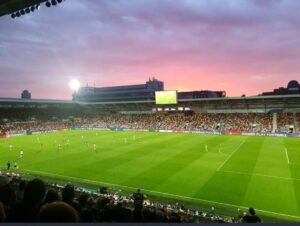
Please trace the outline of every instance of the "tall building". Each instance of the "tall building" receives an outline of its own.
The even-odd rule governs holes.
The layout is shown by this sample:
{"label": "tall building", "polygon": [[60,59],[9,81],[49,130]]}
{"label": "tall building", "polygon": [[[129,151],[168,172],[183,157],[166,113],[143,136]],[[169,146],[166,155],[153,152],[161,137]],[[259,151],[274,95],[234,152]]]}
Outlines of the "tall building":
{"label": "tall building", "polygon": [[264,92],[261,94],[262,96],[273,95],[285,95],[300,94],[300,85],[297,80],[293,80],[288,83],[287,88],[283,87],[281,87],[277,89],[275,89],[271,92]]}
{"label": "tall building", "polygon": [[144,84],[123,86],[107,87],[95,88],[97,87],[84,87],[80,88],[77,92],[73,94],[73,100],[79,101],[92,102],[106,102],[131,101],[150,100],[154,100],[156,91],[164,91],[164,83],[154,78],[150,79]]}

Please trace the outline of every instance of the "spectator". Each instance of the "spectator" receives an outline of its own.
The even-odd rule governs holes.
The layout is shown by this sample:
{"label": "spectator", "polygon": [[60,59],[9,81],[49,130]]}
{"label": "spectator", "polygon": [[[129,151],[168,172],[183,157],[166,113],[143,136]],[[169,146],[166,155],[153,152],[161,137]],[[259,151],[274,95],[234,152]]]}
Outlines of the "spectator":
{"label": "spectator", "polygon": [[257,216],[256,215],[255,210],[253,208],[249,208],[248,213],[247,215],[246,213],[246,215],[242,217],[241,222],[248,223],[260,223],[261,221],[261,219]]}
{"label": "spectator", "polygon": [[58,201],[60,202],[55,202],[48,204],[44,205],[41,209],[38,215],[37,221],[40,222],[45,222],[49,223],[54,222],[52,223],[72,222],[79,222],[79,216],[77,211],[70,205],[64,202]]}
{"label": "spectator", "polygon": [[[224,219],[211,214],[207,214],[200,215],[198,211],[192,211],[183,207],[179,204],[173,205],[164,205],[160,203],[152,202],[145,200],[145,195],[138,189],[131,197],[121,196],[114,194],[104,194],[89,192],[82,189],[76,189],[70,184],[64,187],[63,191],[65,200],[77,203],[76,196],[82,205],[79,211],[67,203],[55,200],[59,199],[58,193],[61,189],[61,186],[57,184],[46,184],[48,191],[46,196],[44,202],[40,202],[43,198],[45,193],[43,188],[45,184],[39,180],[35,179],[27,184],[24,191],[24,196],[22,200],[16,204],[13,202],[7,202],[7,206],[8,212],[1,210],[0,211],[2,221],[7,215],[6,222],[35,222],[39,221],[44,222],[77,222],[80,218],[82,222],[172,222],[232,222],[232,220]],[[19,190],[20,186],[24,181],[15,177],[11,181],[6,177],[0,177],[0,184],[14,193],[14,188]],[[10,193],[1,193],[5,195]]]}
{"label": "spectator", "polygon": [[70,184],[67,184],[64,188],[62,192],[62,201],[66,202],[67,203],[73,207],[78,211],[80,211],[80,206],[78,202],[74,199],[75,197],[75,193],[74,186]]}
{"label": "spectator", "polygon": [[13,189],[10,185],[10,180],[7,176],[3,175],[0,175],[0,201],[4,210],[6,214],[10,206],[12,206],[15,202],[16,199],[14,190]]}
{"label": "spectator", "polygon": [[88,195],[86,193],[82,193],[78,198],[78,200],[79,204],[82,209],[86,207],[88,200]]}
{"label": "spectator", "polygon": [[23,200],[24,192],[26,185],[26,181],[22,180],[21,180],[19,184],[18,189],[16,192],[16,200],[17,202],[21,202]]}
{"label": "spectator", "polygon": [[144,198],[145,198],[143,193],[142,193],[140,189],[136,189],[138,190],[132,195],[134,203],[133,220],[135,222],[141,222],[143,218],[143,208]]}
{"label": "spectator", "polygon": [[44,197],[46,189],[44,182],[39,179],[34,179],[27,184],[24,191],[24,195],[23,199],[21,203],[18,203],[11,208],[7,217],[9,222],[34,222],[36,221],[36,217],[39,210],[40,209],[38,209]]}
{"label": "spectator", "polygon": [[57,191],[53,189],[49,189],[46,194],[45,199],[42,204],[41,206],[45,205],[43,204],[48,204],[52,203],[56,201],[59,201],[59,196]]}
{"label": "spectator", "polygon": [[136,189],[138,190],[133,194],[133,197],[135,208],[140,209],[142,209],[145,197],[143,193],[142,193],[140,189]]}
{"label": "spectator", "polygon": [[2,203],[0,201],[0,223],[5,221],[6,217],[6,215],[4,207]]}

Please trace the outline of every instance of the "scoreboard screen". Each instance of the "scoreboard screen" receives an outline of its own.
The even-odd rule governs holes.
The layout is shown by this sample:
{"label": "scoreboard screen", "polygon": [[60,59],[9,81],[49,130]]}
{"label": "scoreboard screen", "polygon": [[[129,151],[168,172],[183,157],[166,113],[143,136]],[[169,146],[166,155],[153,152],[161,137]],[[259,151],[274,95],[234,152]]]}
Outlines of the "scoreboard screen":
{"label": "scoreboard screen", "polygon": [[159,92],[155,92],[155,96],[156,104],[159,105],[178,104],[177,95],[177,91],[157,91]]}

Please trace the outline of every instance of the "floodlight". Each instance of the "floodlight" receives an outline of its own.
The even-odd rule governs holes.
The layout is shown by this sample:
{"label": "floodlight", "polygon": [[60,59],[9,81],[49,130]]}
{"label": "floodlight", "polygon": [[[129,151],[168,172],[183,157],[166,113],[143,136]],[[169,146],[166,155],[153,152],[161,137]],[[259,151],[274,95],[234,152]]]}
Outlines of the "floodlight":
{"label": "floodlight", "polygon": [[46,7],[51,7],[51,4],[48,0],[46,3]]}
{"label": "floodlight", "polygon": [[70,81],[69,85],[72,90],[77,91],[78,91],[80,87],[80,82],[76,79],[74,79]]}

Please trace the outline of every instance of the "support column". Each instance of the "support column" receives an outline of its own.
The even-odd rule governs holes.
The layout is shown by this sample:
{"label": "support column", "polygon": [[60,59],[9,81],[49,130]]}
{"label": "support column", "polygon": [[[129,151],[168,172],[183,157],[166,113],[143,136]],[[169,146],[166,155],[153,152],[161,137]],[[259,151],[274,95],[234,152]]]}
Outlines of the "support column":
{"label": "support column", "polygon": [[273,113],[273,122],[272,131],[274,134],[277,129],[277,113]]}

